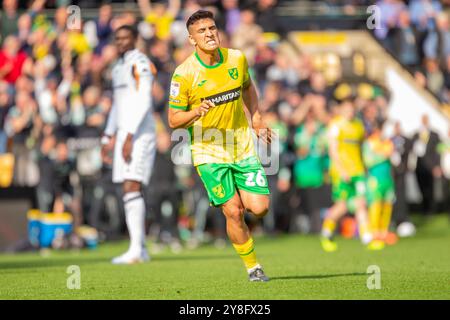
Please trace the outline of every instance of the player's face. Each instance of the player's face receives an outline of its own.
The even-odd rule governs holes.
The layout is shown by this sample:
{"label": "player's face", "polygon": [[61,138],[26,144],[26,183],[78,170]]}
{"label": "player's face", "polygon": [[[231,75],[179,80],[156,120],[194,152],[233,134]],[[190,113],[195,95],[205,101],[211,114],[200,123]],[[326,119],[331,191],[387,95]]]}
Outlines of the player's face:
{"label": "player's face", "polygon": [[213,19],[202,19],[197,21],[189,27],[189,37],[190,41],[194,46],[198,46],[202,51],[209,52],[213,51],[219,48],[220,42],[217,28]]}
{"label": "player's face", "polygon": [[352,102],[348,101],[345,101],[341,106],[341,115],[345,118],[349,120],[352,120],[355,116],[355,107]]}
{"label": "player's face", "polygon": [[122,55],[126,52],[130,50],[134,49],[135,41],[133,35],[130,31],[126,30],[122,29],[124,30],[119,30],[115,35],[115,44],[117,48],[119,54]]}

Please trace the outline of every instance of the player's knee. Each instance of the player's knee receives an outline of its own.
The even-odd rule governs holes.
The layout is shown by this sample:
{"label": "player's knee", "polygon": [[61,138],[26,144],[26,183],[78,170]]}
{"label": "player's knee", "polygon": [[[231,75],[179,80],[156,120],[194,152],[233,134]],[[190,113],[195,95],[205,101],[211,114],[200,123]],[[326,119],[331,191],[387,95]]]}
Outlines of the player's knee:
{"label": "player's knee", "polygon": [[243,219],[244,212],[244,208],[242,206],[238,205],[232,207],[227,210],[226,215],[227,219],[228,219],[236,223],[240,223]]}
{"label": "player's knee", "polygon": [[269,209],[269,200],[267,199],[259,201],[256,203],[254,203],[248,208],[247,209],[259,218],[261,218],[265,216],[268,213]]}

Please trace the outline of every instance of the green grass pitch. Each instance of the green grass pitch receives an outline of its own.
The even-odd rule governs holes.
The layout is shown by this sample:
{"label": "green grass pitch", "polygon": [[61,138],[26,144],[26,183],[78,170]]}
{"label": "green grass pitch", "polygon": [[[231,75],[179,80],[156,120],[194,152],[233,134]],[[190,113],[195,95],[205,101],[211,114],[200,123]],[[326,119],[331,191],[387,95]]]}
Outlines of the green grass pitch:
{"label": "green grass pitch", "polygon": [[[207,246],[192,250],[185,250],[179,254],[164,252],[154,256],[150,263],[128,266],[114,266],[109,263],[111,257],[123,252],[129,244],[125,241],[104,244],[94,251],[84,250],[80,251],[52,252],[49,257],[42,257],[37,253],[10,255],[0,255],[0,299],[450,299],[450,231],[448,217],[441,215],[421,225],[416,237],[400,240],[397,245],[378,252],[367,251],[357,240],[338,239],[340,250],[332,254],[321,251],[317,236],[290,235],[275,237],[255,238],[257,254],[271,280],[267,283],[249,283],[241,261],[230,246],[222,250]],[[69,265],[79,265],[81,272],[81,286],[80,290],[67,288],[67,280],[70,275],[66,272]],[[367,268],[371,265],[377,265],[381,271],[381,288],[369,290],[367,286],[368,277]]]}

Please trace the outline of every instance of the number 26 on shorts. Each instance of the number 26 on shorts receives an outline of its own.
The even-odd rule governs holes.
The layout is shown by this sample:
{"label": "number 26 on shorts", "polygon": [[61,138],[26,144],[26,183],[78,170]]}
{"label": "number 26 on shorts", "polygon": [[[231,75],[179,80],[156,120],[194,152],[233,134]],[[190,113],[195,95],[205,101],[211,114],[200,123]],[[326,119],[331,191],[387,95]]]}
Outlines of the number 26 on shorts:
{"label": "number 26 on shorts", "polygon": [[253,172],[246,173],[243,175],[247,178],[245,184],[247,185],[245,186],[253,187],[257,185],[257,186],[262,187],[266,187],[266,180],[264,176],[263,175],[262,170],[258,170],[257,173]]}

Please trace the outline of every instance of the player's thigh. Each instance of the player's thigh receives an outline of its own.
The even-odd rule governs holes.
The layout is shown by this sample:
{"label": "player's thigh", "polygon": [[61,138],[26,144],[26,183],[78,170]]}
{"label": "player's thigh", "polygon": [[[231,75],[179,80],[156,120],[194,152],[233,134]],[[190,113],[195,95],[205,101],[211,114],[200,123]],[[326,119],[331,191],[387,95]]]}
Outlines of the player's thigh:
{"label": "player's thigh", "polygon": [[391,179],[385,179],[387,180],[383,181],[382,186],[383,202],[386,203],[391,203],[391,204],[395,203],[396,199],[395,192],[395,185],[393,180]]}
{"label": "player's thigh", "polygon": [[367,180],[367,188],[366,193],[367,203],[371,205],[372,204],[374,203],[383,201],[383,191],[379,183],[377,178],[373,176],[369,176]]}
{"label": "player's thigh", "polygon": [[208,163],[197,166],[197,171],[200,177],[207,192],[210,203],[214,206],[221,206],[229,200],[235,195],[236,191],[232,174],[229,164]]}
{"label": "player's thigh", "polygon": [[349,182],[341,180],[342,179],[334,178],[332,182],[332,198],[333,202],[337,203],[338,202],[342,202],[344,203],[348,201],[352,196],[352,188]]}
{"label": "player's thigh", "polygon": [[258,216],[262,216],[267,213],[269,206],[269,196],[270,192],[268,186],[268,181],[264,169],[259,160],[255,157],[251,157],[232,165],[233,173],[233,177],[240,194],[244,207],[251,212]]}
{"label": "player's thigh", "polygon": [[240,194],[235,191],[234,195],[231,198],[221,205],[222,210],[227,220],[232,221],[239,224],[243,222],[244,212],[244,206],[241,200]]}
{"label": "player's thigh", "polygon": [[135,181],[139,182],[142,184],[147,185],[150,179],[151,172],[153,168],[155,154],[156,152],[156,139],[154,133],[146,133],[142,134],[133,141],[133,147],[131,157],[131,161],[125,164],[123,176],[124,180]]}
{"label": "player's thigh", "polygon": [[361,175],[362,176],[358,176],[352,177],[351,182],[351,189],[352,197],[354,198],[355,210],[359,211],[360,210],[365,208],[367,204],[366,197],[367,199],[367,180],[365,176]]}
{"label": "player's thigh", "polygon": [[351,184],[352,192],[356,198],[364,198],[366,197],[367,189],[367,181],[366,176],[362,175],[360,176],[356,176],[351,178]]}

